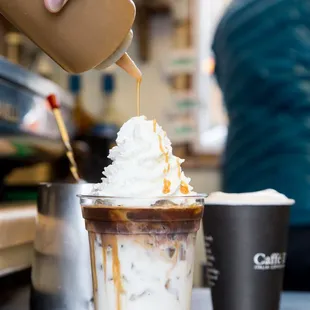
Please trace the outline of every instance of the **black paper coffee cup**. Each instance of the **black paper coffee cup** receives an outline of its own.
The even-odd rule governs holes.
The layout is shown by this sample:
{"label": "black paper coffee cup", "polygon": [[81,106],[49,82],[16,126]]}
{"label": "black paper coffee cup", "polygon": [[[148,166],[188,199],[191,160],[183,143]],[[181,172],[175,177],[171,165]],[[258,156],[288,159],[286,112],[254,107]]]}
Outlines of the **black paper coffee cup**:
{"label": "black paper coffee cup", "polygon": [[208,283],[211,288],[213,305],[214,310],[275,310],[279,309],[286,257],[289,217],[291,205],[234,205],[224,204],[218,205],[206,204],[204,214],[203,224],[205,238],[207,261],[207,275]]}

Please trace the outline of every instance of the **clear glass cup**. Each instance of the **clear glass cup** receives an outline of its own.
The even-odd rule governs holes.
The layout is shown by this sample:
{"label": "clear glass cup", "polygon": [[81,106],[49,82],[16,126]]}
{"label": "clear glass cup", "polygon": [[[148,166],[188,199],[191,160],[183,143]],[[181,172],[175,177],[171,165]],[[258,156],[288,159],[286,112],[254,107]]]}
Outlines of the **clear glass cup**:
{"label": "clear glass cup", "polygon": [[84,196],[80,196],[83,215],[89,235],[94,293],[95,310],[190,310],[194,263],[195,241],[203,213],[205,195],[192,195],[194,196],[139,198]]}

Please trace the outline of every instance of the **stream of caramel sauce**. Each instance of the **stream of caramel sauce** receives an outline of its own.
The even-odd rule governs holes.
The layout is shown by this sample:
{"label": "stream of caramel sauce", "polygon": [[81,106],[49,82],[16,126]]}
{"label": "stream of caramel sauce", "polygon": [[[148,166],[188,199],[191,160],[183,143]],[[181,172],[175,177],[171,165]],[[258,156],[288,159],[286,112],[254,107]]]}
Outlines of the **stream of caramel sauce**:
{"label": "stream of caramel sauce", "polygon": [[138,80],[137,78],[136,94],[137,99],[136,106],[136,110],[137,116],[140,116],[141,112],[141,86],[142,78],[139,78]]}
{"label": "stream of caramel sauce", "polygon": [[116,64],[129,74],[132,77],[136,79],[137,83],[137,116],[140,116],[140,89],[142,78],[142,74],[141,72],[135,63],[126,52],[116,63]]}

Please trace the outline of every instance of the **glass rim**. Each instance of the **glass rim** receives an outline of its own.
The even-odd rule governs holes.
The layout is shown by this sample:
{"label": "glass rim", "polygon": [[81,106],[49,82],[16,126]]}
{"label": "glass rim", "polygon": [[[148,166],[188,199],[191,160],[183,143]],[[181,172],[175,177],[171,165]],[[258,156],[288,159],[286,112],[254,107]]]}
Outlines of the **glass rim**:
{"label": "glass rim", "polygon": [[130,196],[132,197],[124,196],[120,196],[90,195],[86,195],[80,194],[76,196],[81,199],[83,199],[81,198],[90,199],[116,199],[120,200],[125,199],[140,200],[160,200],[179,199],[203,199],[207,198],[208,194],[198,193],[194,195],[186,195],[180,196],[182,195],[160,196],[147,196],[149,197],[141,196]]}

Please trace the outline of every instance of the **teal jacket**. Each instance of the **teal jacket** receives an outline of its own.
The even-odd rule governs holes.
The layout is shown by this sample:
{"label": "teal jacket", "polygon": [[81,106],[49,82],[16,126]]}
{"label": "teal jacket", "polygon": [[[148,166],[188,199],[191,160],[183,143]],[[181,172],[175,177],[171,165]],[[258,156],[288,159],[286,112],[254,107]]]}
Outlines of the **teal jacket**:
{"label": "teal jacket", "polygon": [[296,204],[291,210],[291,226],[310,226],[310,0],[241,0],[233,2],[220,22],[214,38],[213,49],[216,60],[216,77],[222,90],[230,121],[227,142],[222,166],[223,178],[222,187],[225,192],[247,192],[269,188],[273,188],[296,200]]}

